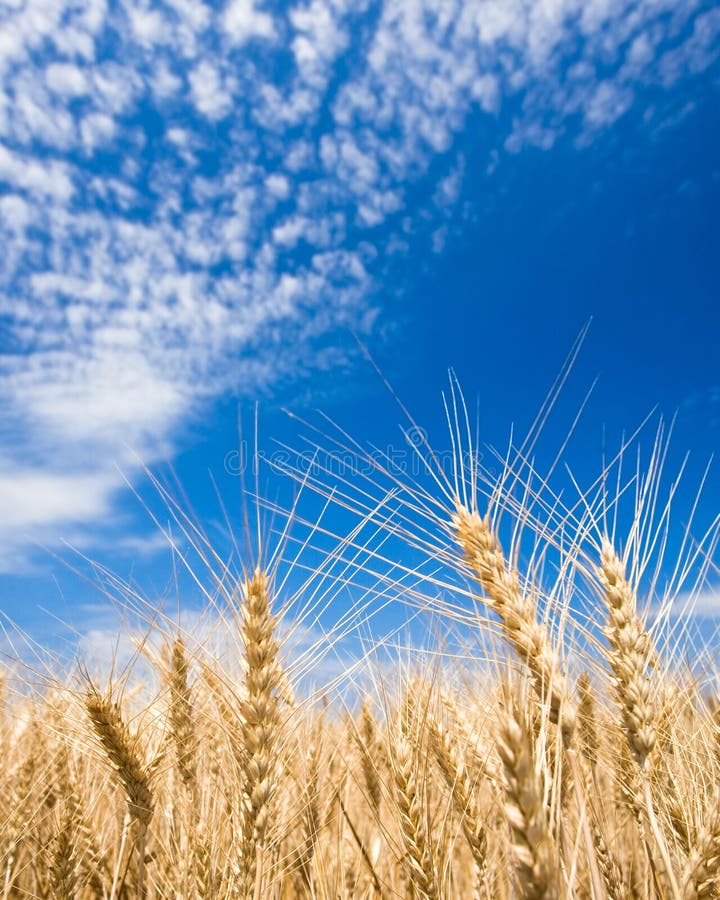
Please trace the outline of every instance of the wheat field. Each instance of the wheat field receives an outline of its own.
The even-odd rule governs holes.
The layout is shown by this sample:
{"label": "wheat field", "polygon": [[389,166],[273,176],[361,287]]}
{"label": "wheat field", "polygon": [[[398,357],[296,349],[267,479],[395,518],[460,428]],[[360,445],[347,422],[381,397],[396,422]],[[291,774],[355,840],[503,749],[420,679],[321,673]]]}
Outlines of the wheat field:
{"label": "wheat field", "polygon": [[[309,494],[340,510],[356,524],[338,536],[314,520],[296,544],[288,537],[302,519],[302,503],[293,506],[278,534],[267,529],[233,574],[169,497],[165,498],[188,540],[214,574],[212,643],[148,607],[133,663],[106,673],[78,664],[6,662],[1,719],[0,874],[3,898],[368,898],[689,898],[720,897],[720,724],[712,646],[694,634],[686,608],[713,571],[716,519],[698,536],[672,513],[674,481],[662,492],[666,443],[660,434],[642,466],[628,445],[570,500],[534,469],[532,439],[507,451],[495,473],[475,462],[462,405],[453,393],[449,416],[453,463],[447,472],[429,445],[414,443],[428,478],[409,478],[377,456],[367,474],[331,484],[331,450],[310,473],[290,464],[285,473]],[[427,629],[425,642],[366,638],[374,609],[398,604]],[[356,629],[365,630],[364,653],[327,677],[308,677],[310,658],[340,645]],[[342,593],[351,609],[299,656],[286,650],[293,636]],[[284,566],[305,578],[292,592]],[[346,451],[350,443],[337,434],[336,447]]]}

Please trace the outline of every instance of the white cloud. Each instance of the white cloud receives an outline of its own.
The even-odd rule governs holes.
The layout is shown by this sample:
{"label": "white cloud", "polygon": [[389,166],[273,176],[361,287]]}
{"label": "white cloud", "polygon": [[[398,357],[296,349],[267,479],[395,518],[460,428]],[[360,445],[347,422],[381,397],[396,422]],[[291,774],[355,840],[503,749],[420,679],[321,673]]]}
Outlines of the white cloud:
{"label": "white cloud", "polygon": [[50,91],[68,98],[80,97],[88,93],[88,82],[84,71],[76,65],[68,63],[55,63],[48,66],[45,72],[45,78],[46,84]]}
{"label": "white cloud", "polygon": [[92,68],[93,91],[94,101],[99,110],[106,114],[115,116],[125,113],[132,107],[143,88],[143,80],[139,74],[132,69],[115,62],[104,62]]}
{"label": "white cloud", "polygon": [[605,127],[612,124],[629,109],[633,100],[633,93],[629,88],[617,85],[610,81],[603,81],[597,85],[585,109],[585,120],[588,126],[594,129]]}
{"label": "white cloud", "polygon": [[[104,327],[96,330],[94,338],[99,351],[93,360],[76,359],[70,363],[72,378],[67,380],[68,361],[66,357],[48,354],[42,381],[38,384],[37,371],[29,370],[18,372],[15,379],[15,395],[18,405],[30,414],[48,436],[68,441],[105,443],[104,436],[124,437],[129,445],[141,450],[144,434],[161,432],[187,408],[176,384],[164,380],[159,372],[154,371],[138,351],[139,338],[135,330]],[[122,454],[119,446],[115,453]]]}
{"label": "white cloud", "polygon": [[714,9],[697,17],[694,21],[691,35],[680,45],[664,52],[659,63],[662,82],[666,87],[670,87],[680,79],[689,75],[696,75],[706,70],[718,58],[718,38],[720,34],[720,10]]}
{"label": "white cloud", "polygon": [[491,74],[485,73],[474,78],[471,87],[471,95],[480,105],[483,110],[490,113],[497,113],[499,109],[501,95],[500,90],[500,85],[497,77]]}
{"label": "white cloud", "polygon": [[81,523],[98,518],[108,512],[112,488],[117,485],[105,475],[92,475],[60,471],[56,473],[45,474],[33,469],[25,469],[15,464],[4,464],[0,461],[0,504],[3,509],[3,530],[13,534],[48,522]]}
{"label": "white cloud", "polygon": [[716,586],[707,588],[691,599],[689,608],[696,616],[710,618],[715,618],[720,616],[720,586]]}
{"label": "white cloud", "polygon": [[262,4],[252,0],[230,0],[225,9],[223,20],[225,30],[230,41],[235,44],[242,44],[254,38],[272,39],[275,34],[275,28],[272,16],[262,9]]}
{"label": "white cloud", "polygon": [[203,61],[189,74],[189,78],[193,102],[200,113],[212,120],[222,119],[229,113],[232,106],[232,96],[226,89],[220,74],[215,66],[209,62]]}
{"label": "white cloud", "polygon": [[157,64],[153,73],[151,85],[153,93],[159,101],[166,100],[174,95],[176,95],[182,90],[182,79],[175,74],[165,60],[161,60]]}
{"label": "white cloud", "polygon": [[168,5],[173,8],[183,23],[185,23],[196,32],[200,32],[209,26],[212,15],[211,11],[208,5],[198,0],[167,0]]}
{"label": "white cloud", "polygon": [[75,141],[75,131],[73,117],[68,111],[51,103],[44,87],[38,82],[26,80],[17,85],[14,98],[13,118],[11,127],[17,140],[27,145],[37,142],[62,150],[69,149]]}
{"label": "white cloud", "polygon": [[100,146],[107,143],[114,137],[117,127],[113,118],[101,113],[94,113],[82,118],[80,125],[80,131],[84,148],[86,152],[91,153]]}
{"label": "white cloud", "polygon": [[265,185],[268,191],[274,196],[281,200],[287,199],[290,194],[291,188],[291,184],[289,178],[283,174],[273,173],[266,178]]}
{"label": "white cloud", "polygon": [[309,220],[303,217],[296,216],[286,220],[277,225],[273,230],[273,241],[286,247],[294,247],[303,235],[308,231],[310,224]]}
{"label": "white cloud", "polygon": [[291,10],[289,14],[290,21],[297,33],[291,40],[291,48],[300,74],[307,81],[320,88],[326,84],[327,68],[346,47],[348,43],[348,33],[339,25],[331,4],[320,0],[312,0],[311,4],[298,6]]}
{"label": "white cloud", "polygon": [[0,198],[0,220],[10,228],[13,232],[23,232],[27,226],[30,220],[30,208],[26,202],[20,197],[16,195],[8,195]]}
{"label": "white cloud", "polygon": [[[658,106],[663,90],[679,93],[719,57],[720,10],[703,10],[695,0],[444,0],[383,0],[366,19],[367,2],[302,0],[277,13],[260,0],[232,0],[220,9],[193,0],[108,4],[103,0],[28,0],[0,12],[0,239],[0,312],[11,325],[14,354],[0,355],[0,399],[3,403],[6,464],[0,473],[9,500],[17,496],[12,478],[28,492],[24,526],[42,534],[107,513],[120,482],[114,463],[132,466],[125,445],[141,450],[149,462],[166,452],[201,400],[245,387],[250,393],[307,365],[332,365],[339,351],[317,351],[339,327],[368,328],[375,314],[369,259],[379,257],[370,230],[402,216],[410,225],[386,236],[387,252],[403,253],[415,226],[407,188],[422,177],[430,180],[422,213],[437,251],[449,237],[446,212],[462,199],[463,167],[452,168],[457,134],[485,149],[483,171],[490,171],[503,152],[519,152],[526,144],[549,150],[563,135],[582,145],[641,106],[648,85]],[[0,543],[14,540],[16,527],[0,522]],[[656,121],[681,121],[670,103]],[[682,96],[682,109],[692,108],[692,97]],[[64,508],[78,494],[73,513]]]}
{"label": "white cloud", "polygon": [[720,584],[707,584],[700,589],[690,592],[682,593],[670,601],[655,605],[655,611],[662,609],[669,613],[670,618],[685,618],[691,616],[701,619],[711,620],[720,617]]}
{"label": "white cloud", "polygon": [[132,6],[128,12],[133,34],[141,43],[153,44],[163,41],[168,35],[168,23],[158,10],[146,7]]}
{"label": "white cloud", "polygon": [[92,35],[88,32],[75,27],[68,26],[59,30],[53,37],[53,41],[59,52],[69,57],[80,57],[89,62],[93,59],[95,52],[95,47]]}
{"label": "white cloud", "polygon": [[455,204],[459,197],[461,191],[463,178],[465,173],[465,158],[461,157],[451,171],[443,178],[439,182],[435,192],[434,199],[435,205],[440,208],[451,206]]}
{"label": "white cloud", "polygon": [[17,188],[42,197],[53,199],[61,203],[69,201],[75,191],[68,173],[68,167],[55,159],[42,163],[33,158],[27,158],[15,153],[0,145],[0,179],[6,181]]}

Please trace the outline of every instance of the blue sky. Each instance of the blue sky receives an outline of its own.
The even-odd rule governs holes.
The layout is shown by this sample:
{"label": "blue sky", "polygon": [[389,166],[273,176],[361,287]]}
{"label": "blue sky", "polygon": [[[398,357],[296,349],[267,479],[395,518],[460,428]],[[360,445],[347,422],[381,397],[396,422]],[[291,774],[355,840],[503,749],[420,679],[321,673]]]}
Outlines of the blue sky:
{"label": "blue sky", "polygon": [[[149,597],[168,593],[172,569],[167,549],[130,487],[149,493],[141,462],[162,472],[173,465],[198,517],[222,534],[211,472],[232,514],[239,513],[238,481],[223,465],[238,443],[237,418],[260,401],[262,442],[300,444],[299,427],[281,409],[306,417],[317,407],[362,439],[395,447],[402,414],[358,348],[357,334],[436,445],[447,445],[440,395],[451,366],[480,417],[482,438],[502,445],[512,424],[526,430],[577,335],[592,320],[586,340],[545,435],[549,448],[559,443],[591,383],[598,382],[568,456],[575,471],[590,481],[598,472],[604,442],[613,447],[653,409],[677,419],[670,465],[692,449],[688,496],[707,458],[720,449],[720,393],[718,285],[720,6],[698,0],[427,0],[259,2],[13,0],[0,11],[0,391],[3,413],[0,455],[0,578],[5,612],[33,633],[50,637],[58,625],[43,610],[84,627],[98,617],[98,593],[67,568],[66,542],[138,584]],[[717,508],[717,473],[704,489],[710,516]]]}

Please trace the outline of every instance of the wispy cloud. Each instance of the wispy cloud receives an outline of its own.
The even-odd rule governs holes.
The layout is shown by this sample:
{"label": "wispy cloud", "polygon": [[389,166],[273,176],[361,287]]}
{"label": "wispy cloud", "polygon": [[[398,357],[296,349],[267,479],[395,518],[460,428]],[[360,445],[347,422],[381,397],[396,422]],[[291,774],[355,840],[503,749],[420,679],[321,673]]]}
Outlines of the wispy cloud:
{"label": "wispy cloud", "polygon": [[[530,145],[547,149],[563,138],[585,145],[640,103],[647,122],[664,122],[677,113],[673,89],[710,69],[719,55],[720,11],[696,0],[446,0],[385,0],[381,3],[314,0],[285,7],[260,0],[231,0],[221,8],[186,0],[69,3],[26,0],[0,11],[0,313],[3,323],[0,390],[5,416],[0,502],[15,509],[0,525],[4,567],[16,565],[28,532],[49,535],[61,526],[107,515],[121,481],[113,465],[135,466],[127,446],[149,461],[172,448],[174,438],[200,401],[226,390],[250,392],[308,366],[331,365],[338,352],[321,350],[340,329],[371,329],[376,312],[375,281],[386,247],[400,248],[417,212],[407,200],[407,186],[430,177],[435,251],[443,249],[443,211],[458,201],[467,162],[455,146],[458,137],[484,123],[478,146],[490,161]],[[653,86],[652,101],[640,99]]]}
{"label": "wispy cloud", "polygon": [[708,587],[691,600],[689,608],[695,616],[702,618],[715,619],[720,617],[720,586],[717,585]]}

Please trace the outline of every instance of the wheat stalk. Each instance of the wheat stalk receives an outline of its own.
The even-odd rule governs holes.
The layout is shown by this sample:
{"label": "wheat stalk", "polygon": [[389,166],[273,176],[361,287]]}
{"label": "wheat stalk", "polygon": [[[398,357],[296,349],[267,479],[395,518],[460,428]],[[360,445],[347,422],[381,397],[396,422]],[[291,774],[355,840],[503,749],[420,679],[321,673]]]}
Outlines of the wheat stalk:
{"label": "wheat stalk", "polygon": [[313,883],[312,863],[321,827],[320,798],[321,764],[323,747],[322,740],[322,720],[320,720],[312,731],[301,770],[300,798],[302,803],[301,820],[302,841],[297,851],[297,863],[303,882],[312,895],[315,891]]}

